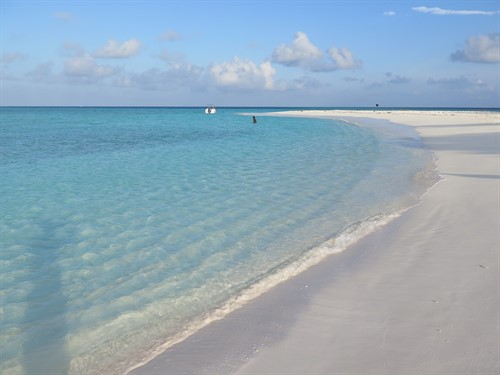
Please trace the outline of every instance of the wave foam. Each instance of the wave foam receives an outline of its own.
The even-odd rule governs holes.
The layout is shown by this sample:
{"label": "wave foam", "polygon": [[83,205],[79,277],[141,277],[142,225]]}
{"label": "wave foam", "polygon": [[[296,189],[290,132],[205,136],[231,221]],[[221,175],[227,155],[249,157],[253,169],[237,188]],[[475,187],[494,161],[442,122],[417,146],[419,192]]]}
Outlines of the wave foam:
{"label": "wave foam", "polygon": [[201,329],[210,324],[225,317],[232,312],[242,307],[249,302],[281,283],[301,273],[320,262],[329,256],[343,251],[364,237],[384,226],[400,216],[403,211],[384,215],[378,215],[356,223],[351,225],[343,230],[336,236],[311,249],[296,259],[274,269],[272,273],[264,275],[256,282],[250,285],[239,294],[231,298],[221,307],[209,314],[195,321],[186,329],[159,346],[149,353],[137,364],[127,370],[126,374],[150,361],[171,347],[183,341],[194,334]]}

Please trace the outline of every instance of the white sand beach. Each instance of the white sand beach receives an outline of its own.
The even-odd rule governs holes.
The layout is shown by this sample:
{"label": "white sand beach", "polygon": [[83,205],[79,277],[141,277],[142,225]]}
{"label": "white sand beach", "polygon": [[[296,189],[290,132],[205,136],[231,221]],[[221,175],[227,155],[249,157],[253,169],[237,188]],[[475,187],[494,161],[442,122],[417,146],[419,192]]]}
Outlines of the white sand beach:
{"label": "white sand beach", "polygon": [[131,373],[146,374],[328,375],[393,374],[500,374],[500,114],[491,112],[391,111],[378,110],[374,111],[304,111],[286,112],[290,116],[321,116],[357,122],[379,119],[415,127],[427,147],[435,153],[437,169],[442,179],[424,195],[420,203],[383,228],[369,235],[343,252],[332,256],[290,280],[283,283],[220,320],[215,322]]}

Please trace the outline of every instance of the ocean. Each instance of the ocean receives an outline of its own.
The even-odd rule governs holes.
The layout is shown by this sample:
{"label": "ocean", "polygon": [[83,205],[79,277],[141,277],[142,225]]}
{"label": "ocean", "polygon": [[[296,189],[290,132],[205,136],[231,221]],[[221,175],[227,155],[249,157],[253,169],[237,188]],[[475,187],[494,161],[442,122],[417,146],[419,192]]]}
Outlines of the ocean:
{"label": "ocean", "polygon": [[328,119],[273,116],[267,114],[280,108],[218,108],[216,115],[206,115],[203,108],[137,108],[1,107],[0,156],[0,270],[1,374],[121,374],[209,323],[226,315],[252,298],[345,247],[417,203],[420,196],[437,180],[433,172],[433,159],[411,128],[378,123],[367,126]]}

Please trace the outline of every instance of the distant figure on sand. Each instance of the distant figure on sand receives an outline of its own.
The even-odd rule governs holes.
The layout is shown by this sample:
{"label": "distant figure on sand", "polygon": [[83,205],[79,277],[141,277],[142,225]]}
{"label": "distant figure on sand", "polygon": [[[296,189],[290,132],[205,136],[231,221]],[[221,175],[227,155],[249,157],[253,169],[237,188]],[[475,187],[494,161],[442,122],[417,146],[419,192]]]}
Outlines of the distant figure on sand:
{"label": "distant figure on sand", "polygon": [[253,117],[253,122],[254,124],[257,123],[256,117],[254,115]]}

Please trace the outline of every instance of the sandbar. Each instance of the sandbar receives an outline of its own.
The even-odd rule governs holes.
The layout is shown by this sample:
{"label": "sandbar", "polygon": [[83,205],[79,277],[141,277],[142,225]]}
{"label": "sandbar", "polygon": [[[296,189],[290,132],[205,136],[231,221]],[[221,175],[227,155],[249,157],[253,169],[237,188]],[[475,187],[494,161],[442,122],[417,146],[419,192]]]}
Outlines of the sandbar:
{"label": "sandbar", "polygon": [[235,375],[298,374],[304,375],[417,374],[499,374],[500,368],[500,112],[476,111],[424,111],[375,109],[358,110],[291,111],[275,115],[321,117],[346,120],[355,123],[376,119],[414,127],[427,147],[434,153],[441,180],[426,192],[418,204],[384,227],[368,235],[343,252],[333,255],[293,278],[282,283],[218,321],[214,322],[131,373],[136,374],[231,374]]}

